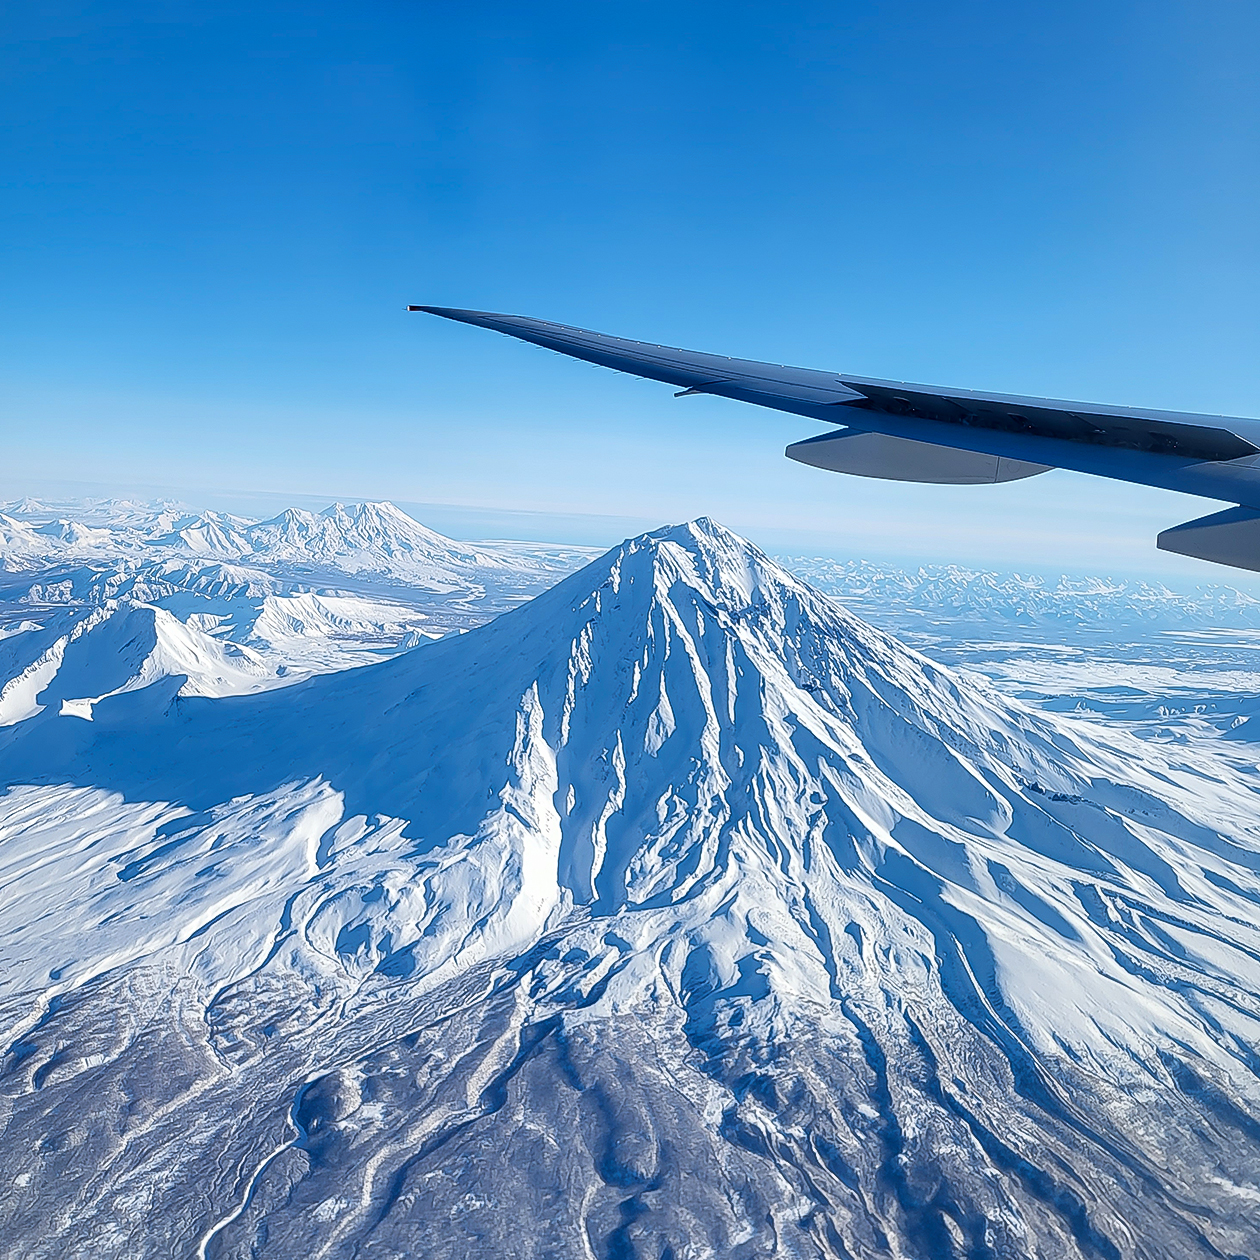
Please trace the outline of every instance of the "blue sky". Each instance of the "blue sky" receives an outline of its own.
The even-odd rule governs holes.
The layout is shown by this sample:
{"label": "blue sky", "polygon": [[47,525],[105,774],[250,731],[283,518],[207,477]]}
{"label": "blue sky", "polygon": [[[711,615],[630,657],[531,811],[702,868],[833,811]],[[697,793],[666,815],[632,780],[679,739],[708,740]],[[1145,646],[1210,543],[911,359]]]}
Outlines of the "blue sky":
{"label": "blue sky", "polygon": [[819,425],[622,377],[484,332],[402,312],[409,301],[525,313],[666,343],[899,379],[1208,412],[1260,415],[1260,75],[1260,8],[1239,2],[1012,5],[1008,3],[420,3],[162,4],[29,5],[5,16],[0,141],[0,370],[6,455],[0,494],[70,482],[169,489],[195,501],[383,497],[425,505],[438,527],[598,536],[707,512],[769,544],[900,558],[1164,571],[1153,533],[1213,504],[1059,473],[1001,488],[913,487],[835,477],[784,461],[781,448]]}

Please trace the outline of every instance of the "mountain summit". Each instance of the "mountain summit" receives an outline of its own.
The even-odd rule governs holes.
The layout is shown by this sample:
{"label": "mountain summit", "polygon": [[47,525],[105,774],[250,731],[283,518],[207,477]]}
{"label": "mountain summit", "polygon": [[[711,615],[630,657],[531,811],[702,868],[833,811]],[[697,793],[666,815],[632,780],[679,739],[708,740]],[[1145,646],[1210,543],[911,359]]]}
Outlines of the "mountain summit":
{"label": "mountain summit", "polygon": [[632,539],[512,613],[393,660],[254,697],[173,696],[160,714],[135,686],[94,701],[91,723],[45,711],[2,736],[4,900],[11,1134],[76,1132],[24,1165],[25,1139],[7,1144],[19,1186],[4,1232],[34,1256],[70,1192],[78,1205],[57,1246],[120,1255],[139,1247],[206,1256],[405,1254],[421,1236],[430,1255],[1223,1256],[1251,1250],[1260,1105],[1254,1048],[1260,1029],[1256,789],[1239,773],[1076,721],[1037,715],[930,661],[847,613],[723,527],[704,519]]}

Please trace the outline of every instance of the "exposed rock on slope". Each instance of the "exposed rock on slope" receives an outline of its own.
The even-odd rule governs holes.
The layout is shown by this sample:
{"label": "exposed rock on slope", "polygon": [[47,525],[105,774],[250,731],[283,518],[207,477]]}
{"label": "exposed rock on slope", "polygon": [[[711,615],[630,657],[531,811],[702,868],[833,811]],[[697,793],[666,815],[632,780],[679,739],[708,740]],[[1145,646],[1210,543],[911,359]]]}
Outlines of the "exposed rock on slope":
{"label": "exposed rock on slope", "polygon": [[633,540],[512,614],[395,660],[254,698],[175,697],[159,711],[136,689],[97,700],[91,724],[46,711],[2,733],[0,928],[7,943],[4,1178],[10,1178],[0,1254],[270,1256],[543,1255],[1212,1257],[1256,1252],[1259,1184],[1260,852],[1255,784],[1227,767],[1029,711],[930,663],[818,595],[721,527],[702,521]]}

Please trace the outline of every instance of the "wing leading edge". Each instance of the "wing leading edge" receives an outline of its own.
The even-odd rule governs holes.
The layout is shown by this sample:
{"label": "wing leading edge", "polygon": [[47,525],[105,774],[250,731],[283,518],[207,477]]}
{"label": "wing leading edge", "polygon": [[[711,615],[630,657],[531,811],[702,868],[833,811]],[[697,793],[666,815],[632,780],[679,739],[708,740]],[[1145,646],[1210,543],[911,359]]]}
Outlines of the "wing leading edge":
{"label": "wing leading edge", "polygon": [[789,457],[828,470],[889,479],[974,484],[1013,480],[1057,467],[1224,500],[1239,507],[1163,532],[1157,544],[1165,549],[1260,572],[1260,421],[947,389],[765,363],[655,345],[525,317],[431,306],[409,308],[497,331],[585,361],[678,387],[679,395],[710,394],[763,406],[844,427],[788,447]]}

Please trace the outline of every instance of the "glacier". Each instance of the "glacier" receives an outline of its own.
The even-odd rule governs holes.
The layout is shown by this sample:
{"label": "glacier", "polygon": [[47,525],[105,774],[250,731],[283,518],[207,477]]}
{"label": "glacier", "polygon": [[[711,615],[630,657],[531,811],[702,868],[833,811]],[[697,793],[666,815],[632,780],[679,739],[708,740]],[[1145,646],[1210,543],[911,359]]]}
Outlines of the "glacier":
{"label": "glacier", "polygon": [[[718,524],[704,519],[646,534],[597,557],[500,551],[462,561],[422,535],[400,563],[436,565],[427,610],[463,600],[471,621],[406,647],[396,636],[374,653],[274,677],[276,641],[252,627],[286,613],[326,639],[335,611],[265,600],[334,599],[325,580],[394,582],[382,544],[345,509],[293,528],[140,519],[127,549],[78,529],[43,532],[11,513],[15,557],[4,578],[41,589],[5,621],[10,716],[0,731],[1,1118],[0,1256],[455,1256],[1242,1257],[1260,1250],[1260,779],[1235,742],[1153,737],[1095,716],[1032,705],[974,672],[942,666],[856,615]],[[161,565],[248,563],[261,585],[246,619],[184,582],[154,601],[90,593],[100,572],[142,574],[151,544]],[[298,590],[285,569],[301,554],[324,566],[317,589]],[[65,618],[47,592],[67,564]]]}

